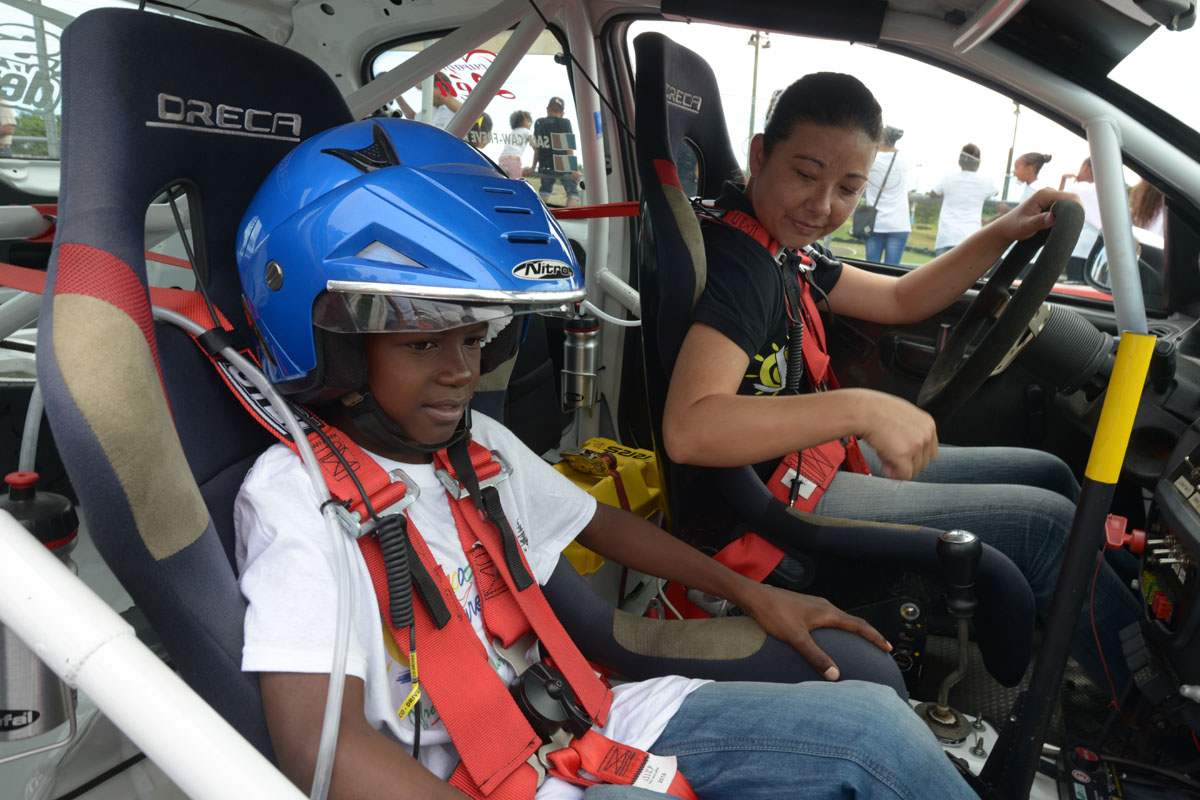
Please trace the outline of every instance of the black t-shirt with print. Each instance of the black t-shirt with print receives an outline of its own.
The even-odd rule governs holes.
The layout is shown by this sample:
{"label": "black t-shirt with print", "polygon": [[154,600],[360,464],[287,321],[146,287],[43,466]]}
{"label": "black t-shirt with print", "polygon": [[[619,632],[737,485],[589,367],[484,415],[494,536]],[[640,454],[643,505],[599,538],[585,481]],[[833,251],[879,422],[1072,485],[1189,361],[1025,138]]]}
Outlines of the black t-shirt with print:
{"label": "black t-shirt with print", "polygon": [[[709,325],[738,345],[751,360],[738,394],[767,395],[779,393],[786,376],[787,320],[784,301],[785,295],[778,267],[770,253],[748,235],[728,225],[703,221],[702,225],[707,265],[707,276],[705,290],[693,312],[692,321]],[[753,216],[753,208],[738,184],[726,182],[716,203],[717,208],[741,211]],[[821,292],[830,293],[841,275],[841,265],[817,268],[810,275],[815,298],[819,301]]]}
{"label": "black t-shirt with print", "polygon": [[563,117],[546,116],[538,119],[535,123],[532,134],[533,145],[537,150],[536,172],[557,172],[554,163],[554,155],[565,155],[568,151],[564,149],[554,149],[552,145],[552,134],[559,133],[569,134],[573,132],[571,121]]}

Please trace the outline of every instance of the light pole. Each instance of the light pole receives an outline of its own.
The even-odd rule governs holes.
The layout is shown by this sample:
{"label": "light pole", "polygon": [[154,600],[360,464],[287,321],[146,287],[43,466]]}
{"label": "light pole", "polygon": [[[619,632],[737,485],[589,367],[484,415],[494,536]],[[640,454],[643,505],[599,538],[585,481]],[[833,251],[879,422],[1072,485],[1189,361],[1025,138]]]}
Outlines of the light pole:
{"label": "light pole", "polygon": [[752,78],[752,87],[750,103],[749,141],[755,134],[756,101],[757,87],[757,77],[760,49],[770,49],[769,34],[755,30],[751,35],[747,43],[754,47],[754,60]]}
{"label": "light pole", "polygon": [[1019,103],[1014,100],[1014,123],[1012,140],[1008,154],[1008,158],[1001,197],[1003,202],[1008,202],[1008,192],[1012,170],[1020,109]]}

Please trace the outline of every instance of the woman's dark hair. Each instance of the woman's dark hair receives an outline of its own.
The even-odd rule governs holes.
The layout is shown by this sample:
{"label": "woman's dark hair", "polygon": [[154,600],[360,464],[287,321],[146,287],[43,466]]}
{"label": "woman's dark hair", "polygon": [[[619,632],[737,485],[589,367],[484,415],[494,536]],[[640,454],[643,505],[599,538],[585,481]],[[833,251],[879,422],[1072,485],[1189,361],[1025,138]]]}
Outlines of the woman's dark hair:
{"label": "woman's dark hair", "polygon": [[978,171],[980,164],[980,158],[981,152],[978,146],[972,143],[968,143],[962,147],[959,155],[958,162],[961,169],[968,171]]}
{"label": "woman's dark hair", "polygon": [[794,82],[774,101],[764,132],[764,155],[769,156],[775,145],[789,137],[796,125],[805,123],[833,127],[859,129],[878,144],[883,138],[882,110],[874,97],[864,84],[855,77],[843,73],[821,72],[807,75]]}
{"label": "woman's dark hair", "polygon": [[515,129],[520,127],[520,123],[526,119],[533,120],[531,115],[528,111],[518,110],[511,113],[509,118],[510,128]]}
{"label": "woman's dark hair", "polygon": [[1131,189],[1129,195],[1132,223],[1139,228],[1148,228],[1163,207],[1164,197],[1160,191],[1146,180],[1142,180]]}
{"label": "woman's dark hair", "polygon": [[1033,166],[1036,175],[1044,165],[1052,160],[1052,156],[1049,154],[1032,152],[1021,155],[1017,161]]}

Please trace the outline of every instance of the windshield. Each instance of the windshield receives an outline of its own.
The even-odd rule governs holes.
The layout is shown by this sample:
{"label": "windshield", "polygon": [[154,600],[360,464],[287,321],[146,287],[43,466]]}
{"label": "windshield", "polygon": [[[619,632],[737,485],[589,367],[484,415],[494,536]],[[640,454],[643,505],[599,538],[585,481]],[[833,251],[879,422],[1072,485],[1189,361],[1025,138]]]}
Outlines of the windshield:
{"label": "windshield", "polygon": [[1108,78],[1151,102],[1195,131],[1200,132],[1200,83],[1196,79],[1196,54],[1200,44],[1200,26],[1195,26],[1185,31],[1170,31],[1160,27],[1111,71]]}

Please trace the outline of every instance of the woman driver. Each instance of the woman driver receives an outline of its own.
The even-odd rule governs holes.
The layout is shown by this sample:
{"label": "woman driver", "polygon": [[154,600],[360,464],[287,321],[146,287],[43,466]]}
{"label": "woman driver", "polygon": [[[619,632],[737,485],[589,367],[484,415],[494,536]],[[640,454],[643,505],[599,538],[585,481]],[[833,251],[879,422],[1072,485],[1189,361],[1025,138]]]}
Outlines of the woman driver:
{"label": "woman driver", "polygon": [[[786,454],[853,436],[861,440],[870,475],[838,470],[813,509],[818,515],[968,529],[1012,559],[1033,588],[1039,619],[1046,620],[1079,489],[1068,467],[1053,455],[1022,448],[939,448],[934,419],[899,396],[858,388],[789,395],[779,391],[786,381],[788,319],[779,267],[767,248],[731,225],[704,224],[708,279],[671,377],[663,424],[666,451],[676,463],[716,467],[768,463],[767,472]],[[781,247],[802,248],[833,232],[849,218],[864,189],[883,132],[880,107],[864,84],[849,75],[817,72],[795,82],[779,97],[763,133],[752,138],[750,154],[751,177],[744,186],[727,183],[715,205],[751,215]],[[923,320],[952,304],[1015,242],[1053,224],[1052,204],[1065,194],[1044,188],[949,251],[898,278],[876,274],[848,265],[819,266],[808,276],[814,297],[833,313],[893,326]],[[1117,632],[1137,618],[1138,603],[1109,565],[1103,564],[1095,591],[1095,620],[1111,677],[1119,688],[1128,677]],[[1104,671],[1085,609],[1077,626],[1072,653],[1101,686]]]}

